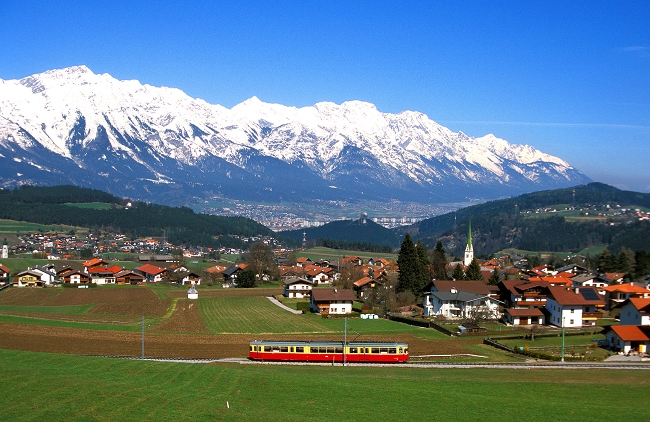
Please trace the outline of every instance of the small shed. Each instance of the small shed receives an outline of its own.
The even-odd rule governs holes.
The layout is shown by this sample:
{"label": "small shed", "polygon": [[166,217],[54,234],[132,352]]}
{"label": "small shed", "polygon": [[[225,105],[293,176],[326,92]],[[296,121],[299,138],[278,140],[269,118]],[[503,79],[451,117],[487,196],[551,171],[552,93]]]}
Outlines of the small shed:
{"label": "small shed", "polygon": [[484,327],[482,327],[474,323],[465,323],[459,326],[458,327],[458,335],[468,334],[473,333],[485,332],[488,330]]}
{"label": "small shed", "polygon": [[196,289],[194,284],[192,284],[192,286],[187,290],[188,299],[198,299],[198,292]]}

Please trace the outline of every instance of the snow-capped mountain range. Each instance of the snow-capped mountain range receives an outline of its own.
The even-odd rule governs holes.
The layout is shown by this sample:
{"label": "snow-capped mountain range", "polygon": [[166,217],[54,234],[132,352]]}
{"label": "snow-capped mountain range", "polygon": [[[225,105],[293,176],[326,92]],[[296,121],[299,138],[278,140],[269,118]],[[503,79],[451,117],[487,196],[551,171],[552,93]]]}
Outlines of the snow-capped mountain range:
{"label": "snow-capped mountain range", "polygon": [[349,101],[339,105],[327,102],[301,108],[265,103],[254,97],[229,109],[190,97],[178,89],[145,85],[135,80],[120,81],[107,74],[96,75],[83,65],[36,74],[19,80],[0,80],[0,185],[7,187],[22,183],[41,184],[69,183],[104,190],[114,194],[164,203],[185,202],[191,197],[202,198],[213,196],[264,201],[322,199],[396,199],[417,202],[452,202],[474,197],[489,199],[531,191],[570,186],[588,182],[588,178],[563,160],[526,145],[515,145],[491,135],[475,138],[451,131],[418,112],[408,111],[397,114],[382,113],[371,103]]}

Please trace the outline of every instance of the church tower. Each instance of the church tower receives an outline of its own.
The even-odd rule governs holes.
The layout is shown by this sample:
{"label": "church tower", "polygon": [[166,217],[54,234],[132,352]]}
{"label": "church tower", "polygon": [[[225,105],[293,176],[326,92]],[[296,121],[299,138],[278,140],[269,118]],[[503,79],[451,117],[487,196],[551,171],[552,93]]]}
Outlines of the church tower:
{"label": "church tower", "polygon": [[2,245],[2,249],[1,258],[3,259],[7,259],[8,257],[8,245],[6,239],[7,238],[5,238]]}
{"label": "church tower", "polygon": [[468,232],[467,245],[465,251],[463,263],[463,265],[467,267],[472,261],[474,257],[474,254],[472,242],[471,221],[470,219],[469,224]]}

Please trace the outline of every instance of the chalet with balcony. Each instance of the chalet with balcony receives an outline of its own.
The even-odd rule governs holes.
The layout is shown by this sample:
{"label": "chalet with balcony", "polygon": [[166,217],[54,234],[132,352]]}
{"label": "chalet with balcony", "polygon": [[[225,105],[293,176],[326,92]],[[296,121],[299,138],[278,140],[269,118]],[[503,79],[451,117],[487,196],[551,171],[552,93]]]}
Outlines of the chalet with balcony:
{"label": "chalet with balcony", "polygon": [[486,294],[479,294],[458,290],[453,288],[449,291],[435,291],[425,295],[423,304],[424,310],[424,316],[441,316],[451,318],[468,318],[477,312],[481,312],[487,319],[495,319],[499,318],[499,306],[502,302]]}
{"label": "chalet with balcony", "polygon": [[573,288],[560,286],[550,286],[548,289],[548,294],[545,308],[549,316],[548,323],[559,327],[571,327],[578,328],[584,326],[595,326],[597,322],[602,316],[600,310],[605,306],[605,302],[594,287]]}
{"label": "chalet with balcony", "polygon": [[500,291],[500,298],[508,307],[517,308],[544,308],[546,305],[546,291],[550,284],[543,281],[517,280],[503,280],[498,284]]}
{"label": "chalet with balcony", "polygon": [[283,281],[284,286],[283,295],[288,298],[305,298],[310,297],[312,292],[313,282],[305,278],[294,277]]}
{"label": "chalet with balcony", "polygon": [[313,289],[311,296],[311,310],[316,313],[335,314],[348,314],[352,312],[352,305],[356,298],[354,291],[350,289]]}
{"label": "chalet with balcony", "polygon": [[605,292],[606,309],[613,309],[618,306],[623,304],[627,300],[631,298],[650,298],[650,289],[633,284],[626,283],[624,284],[615,284],[602,288]]}

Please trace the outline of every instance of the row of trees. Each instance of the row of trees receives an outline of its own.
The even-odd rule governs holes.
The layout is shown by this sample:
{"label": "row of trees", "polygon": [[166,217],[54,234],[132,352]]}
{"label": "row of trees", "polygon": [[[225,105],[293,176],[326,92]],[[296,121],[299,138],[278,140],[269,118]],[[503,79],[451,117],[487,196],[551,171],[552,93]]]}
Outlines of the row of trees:
{"label": "row of trees", "polygon": [[[454,267],[451,277],[447,272],[447,256],[442,244],[439,240],[434,250],[429,252],[425,244],[420,241],[414,243],[411,237],[407,232],[401,245],[397,260],[399,271],[397,287],[398,292],[410,291],[416,296],[420,295],[425,286],[433,279],[442,280],[452,279],[457,280],[483,280],[481,269],[476,259],[473,259],[466,269],[460,263]],[[499,280],[496,271],[493,275],[497,280],[490,280],[496,284]]]}
{"label": "row of trees", "polygon": [[626,274],[627,278],[634,279],[642,278],[650,274],[650,253],[644,250],[638,250],[635,252],[627,248],[622,248],[618,256],[605,249],[597,258],[598,271],[602,273],[609,272],[621,272]]}

